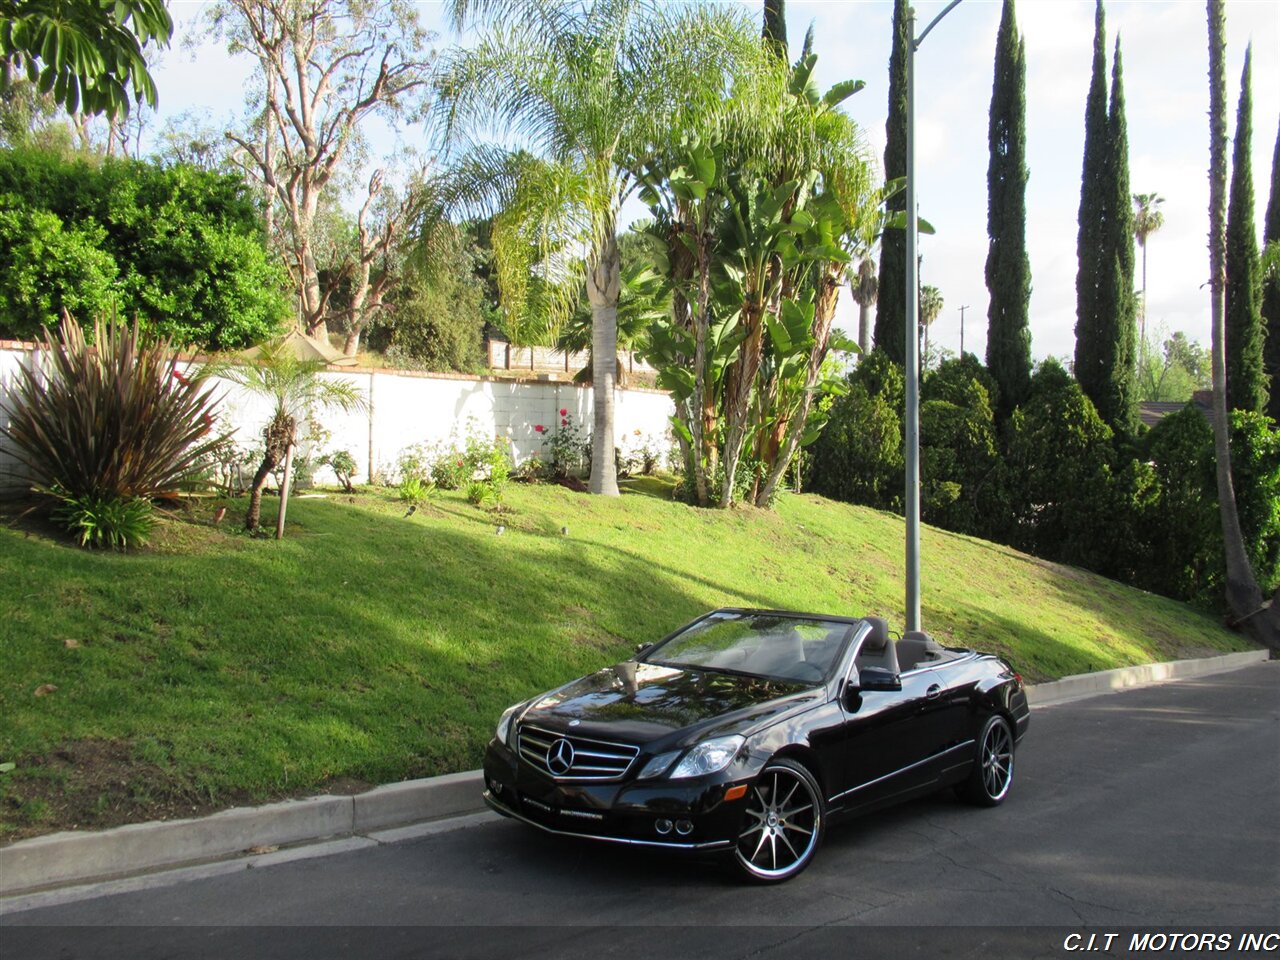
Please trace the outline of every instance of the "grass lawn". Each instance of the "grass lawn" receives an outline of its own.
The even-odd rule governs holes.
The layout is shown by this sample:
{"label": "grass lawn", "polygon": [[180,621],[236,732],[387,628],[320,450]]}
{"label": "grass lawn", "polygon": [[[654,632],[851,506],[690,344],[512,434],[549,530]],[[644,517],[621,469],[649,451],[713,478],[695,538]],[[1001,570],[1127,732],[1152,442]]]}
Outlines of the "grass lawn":
{"label": "grass lawn", "polygon": [[[229,805],[475,768],[502,708],[613,661],[714,606],[737,605],[885,616],[901,627],[903,520],[807,495],[782,497],[777,510],[701,511],[673,502],[663,481],[642,478],[618,500],[591,498],[559,487],[511,485],[505,535],[496,536],[493,518],[446,493],[406,518],[404,506],[382,491],[292,501],[286,541],[252,540],[237,532],[238,502],[221,528],[210,526],[211,502],[189,518],[163,520],[152,549],[127,556],[85,551],[18,524],[0,527],[0,758],[17,769],[0,775],[0,838],[203,812]],[[1031,681],[1130,664],[1248,649],[1246,641],[1190,607],[982,541],[926,528],[923,541],[924,622],[941,641],[1001,653]],[[273,527],[274,503],[263,512]]]}

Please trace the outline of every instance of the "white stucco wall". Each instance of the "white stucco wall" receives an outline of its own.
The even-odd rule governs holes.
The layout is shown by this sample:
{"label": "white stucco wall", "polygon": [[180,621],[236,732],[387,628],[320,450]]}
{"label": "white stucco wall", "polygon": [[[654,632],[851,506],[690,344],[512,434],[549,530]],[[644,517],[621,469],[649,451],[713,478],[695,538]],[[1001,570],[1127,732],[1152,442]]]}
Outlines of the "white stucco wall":
{"label": "white stucco wall", "polygon": [[[366,482],[370,472],[392,474],[401,451],[414,445],[443,443],[453,435],[463,439],[471,431],[486,436],[510,436],[516,463],[541,452],[543,441],[534,428],[540,424],[552,430],[560,421],[559,410],[564,408],[585,433],[590,426],[593,408],[591,389],[568,383],[524,380],[520,381],[388,371],[325,370],[324,377],[350,381],[365,397],[370,409],[356,413],[320,412],[318,419],[331,438],[312,455],[340,449],[350,451],[359,467],[357,482]],[[665,453],[671,445],[669,418],[675,412],[668,394],[649,390],[619,390],[616,395],[616,445],[628,452],[646,440]],[[271,412],[270,401],[219,380],[220,414],[224,424],[234,429],[237,444],[247,447],[257,445]],[[32,363],[36,353],[10,343],[0,346],[0,405],[8,405],[12,380],[20,364]],[[17,465],[0,436],[0,488],[22,486],[21,477],[9,475]],[[327,469],[317,473],[317,482],[333,482]]]}

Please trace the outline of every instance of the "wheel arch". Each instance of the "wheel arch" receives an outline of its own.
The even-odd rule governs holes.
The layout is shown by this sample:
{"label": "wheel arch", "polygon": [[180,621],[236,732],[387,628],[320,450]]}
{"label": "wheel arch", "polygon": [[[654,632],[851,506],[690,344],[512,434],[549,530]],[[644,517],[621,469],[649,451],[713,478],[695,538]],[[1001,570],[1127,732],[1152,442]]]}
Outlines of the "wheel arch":
{"label": "wheel arch", "polygon": [[818,783],[825,796],[829,784],[826,772],[817,752],[808,746],[801,744],[787,744],[773,753],[768,762],[778,759],[788,759],[805,767]]}

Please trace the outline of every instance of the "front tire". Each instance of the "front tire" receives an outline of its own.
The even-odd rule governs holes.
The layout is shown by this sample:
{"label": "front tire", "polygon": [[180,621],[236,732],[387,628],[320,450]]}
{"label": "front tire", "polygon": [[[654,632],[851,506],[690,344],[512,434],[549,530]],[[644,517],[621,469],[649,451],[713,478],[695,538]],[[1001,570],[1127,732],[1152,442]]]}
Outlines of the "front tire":
{"label": "front tire", "polygon": [[973,767],[966,781],[956,789],[961,798],[975,805],[989,807],[997,806],[1004,801],[1012,785],[1014,770],[1014,740],[1012,730],[1008,722],[1003,716],[995,715],[988,719],[977,742],[977,748]]}
{"label": "front tire", "polygon": [[743,824],[733,855],[733,861],[741,877],[754,883],[779,883],[792,878],[805,869],[812,860],[820,843],[825,823],[825,806],[820,787],[810,771],[800,764],[783,757],[769,762],[748,791]]}

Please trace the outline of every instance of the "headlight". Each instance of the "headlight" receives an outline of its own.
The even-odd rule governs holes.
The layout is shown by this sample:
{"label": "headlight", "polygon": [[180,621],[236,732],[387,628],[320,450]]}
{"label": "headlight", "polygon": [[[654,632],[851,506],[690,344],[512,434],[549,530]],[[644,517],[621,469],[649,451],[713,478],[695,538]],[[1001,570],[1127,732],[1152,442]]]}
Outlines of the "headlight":
{"label": "headlight", "polygon": [[648,762],[638,775],[638,779],[647,779],[657,777],[663,774],[680,755],[681,751],[674,751],[657,755]]}
{"label": "headlight", "polygon": [[496,729],[496,739],[503,744],[507,744],[511,723],[521,704],[518,704],[506,709],[501,716]]}
{"label": "headlight", "polygon": [[742,736],[733,735],[709,740],[699,744],[687,753],[670,775],[671,779],[687,778],[701,776],[717,772],[728,766],[746,742]]}

